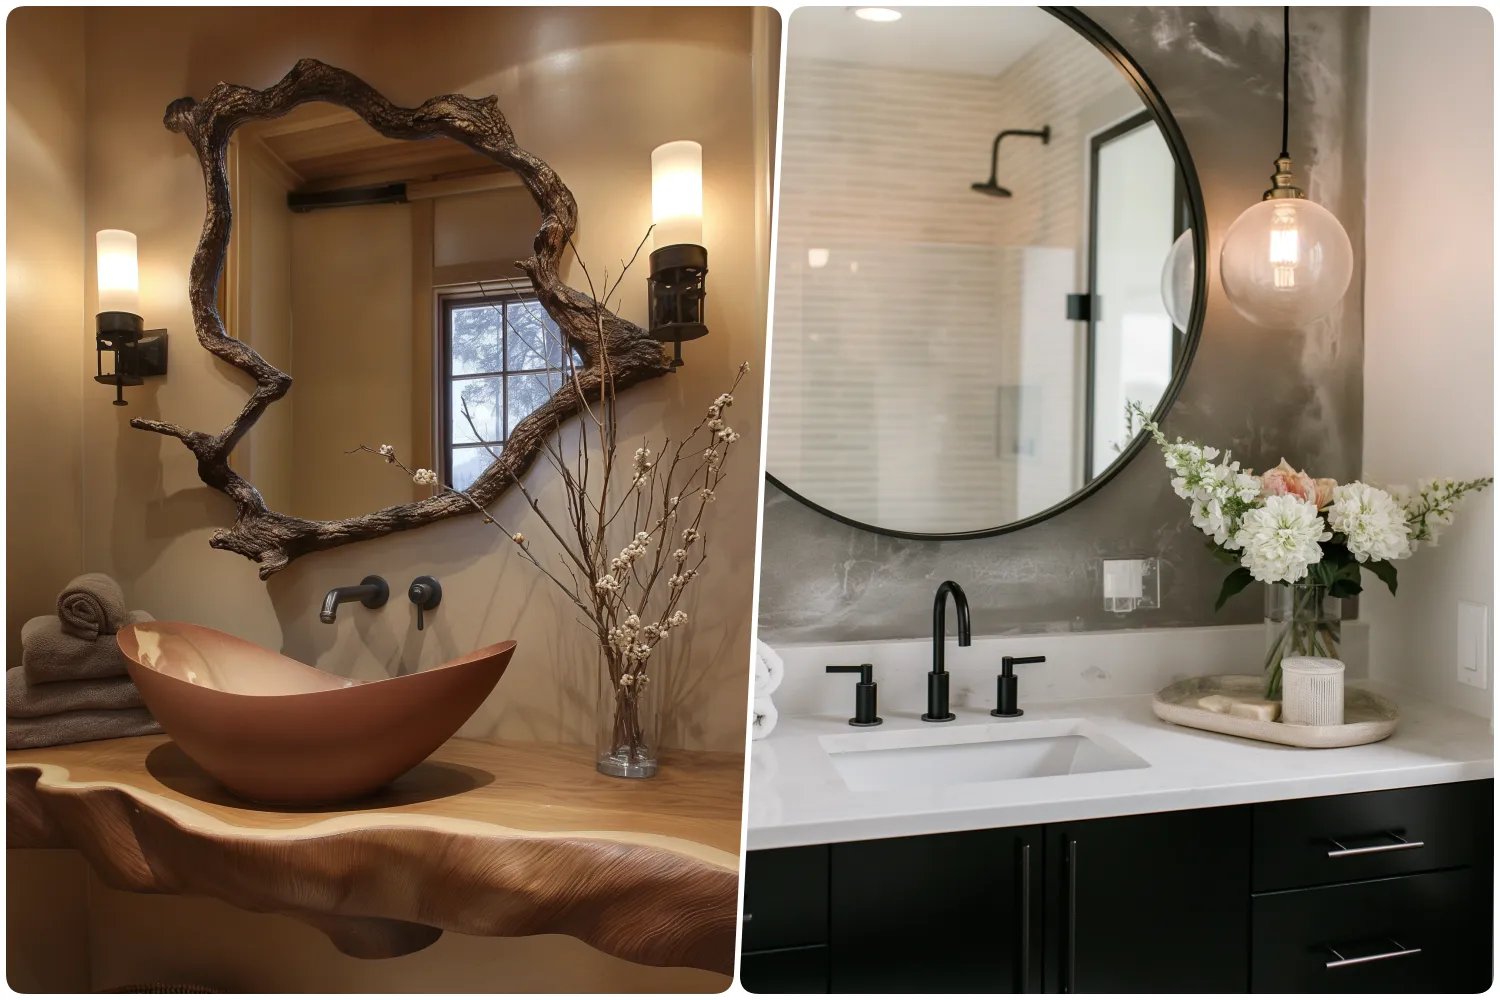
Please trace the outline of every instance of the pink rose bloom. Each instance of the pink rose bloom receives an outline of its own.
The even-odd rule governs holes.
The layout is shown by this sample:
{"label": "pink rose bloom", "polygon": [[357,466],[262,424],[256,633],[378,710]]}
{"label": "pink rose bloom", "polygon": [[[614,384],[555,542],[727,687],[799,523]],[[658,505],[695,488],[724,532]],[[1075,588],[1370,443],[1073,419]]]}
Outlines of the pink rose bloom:
{"label": "pink rose bloom", "polygon": [[1314,481],[1316,496],[1315,503],[1320,511],[1329,505],[1333,499],[1334,490],[1337,485],[1336,480],[1329,478],[1319,478]]}
{"label": "pink rose bloom", "polygon": [[[1280,495],[1292,495],[1316,504],[1318,493],[1315,481],[1304,472],[1296,470],[1283,458],[1278,466],[1261,474],[1262,494],[1267,496]],[[1331,487],[1328,494],[1331,500]]]}

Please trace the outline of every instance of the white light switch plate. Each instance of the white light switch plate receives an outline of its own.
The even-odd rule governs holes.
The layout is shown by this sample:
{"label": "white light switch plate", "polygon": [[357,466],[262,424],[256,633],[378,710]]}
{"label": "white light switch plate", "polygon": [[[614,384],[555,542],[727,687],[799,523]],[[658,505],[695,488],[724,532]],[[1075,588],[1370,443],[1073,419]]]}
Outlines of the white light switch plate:
{"label": "white light switch plate", "polygon": [[1487,627],[1488,607],[1465,601],[1460,601],[1458,605],[1457,628],[1457,678],[1459,682],[1482,689],[1487,688],[1487,670],[1488,652]]}

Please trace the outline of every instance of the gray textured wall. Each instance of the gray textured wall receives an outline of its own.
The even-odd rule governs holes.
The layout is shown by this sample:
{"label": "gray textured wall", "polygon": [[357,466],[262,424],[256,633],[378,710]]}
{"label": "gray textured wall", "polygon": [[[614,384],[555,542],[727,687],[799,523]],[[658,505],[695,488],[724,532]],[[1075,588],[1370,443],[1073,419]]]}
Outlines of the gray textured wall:
{"label": "gray textured wall", "polygon": [[[1341,309],[1301,331],[1261,330],[1241,318],[1225,300],[1216,272],[1223,231],[1266,187],[1280,136],[1281,8],[1083,8],[1133,55],[1163,95],[1187,139],[1203,189],[1208,216],[1209,313],[1184,391],[1165,422],[1166,431],[1227,447],[1255,470],[1274,465],[1283,455],[1312,474],[1345,480],[1359,475],[1361,438],[1364,8],[1293,8],[1291,153],[1303,188],[1342,220],[1356,249],[1356,275]],[[990,634],[1246,623],[1260,619],[1261,588],[1251,588],[1217,613],[1212,609],[1225,568],[1211,558],[1183,503],[1171,491],[1157,450],[1146,449],[1097,494],[1042,525],[990,539],[934,543],[886,537],[841,525],[767,486],[760,591],[761,636],[771,642],[903,639],[929,634],[932,590],[946,577],[961,582],[970,598],[975,632]],[[1121,615],[1103,611],[1100,560],[1148,555],[1161,559],[1161,608]]]}

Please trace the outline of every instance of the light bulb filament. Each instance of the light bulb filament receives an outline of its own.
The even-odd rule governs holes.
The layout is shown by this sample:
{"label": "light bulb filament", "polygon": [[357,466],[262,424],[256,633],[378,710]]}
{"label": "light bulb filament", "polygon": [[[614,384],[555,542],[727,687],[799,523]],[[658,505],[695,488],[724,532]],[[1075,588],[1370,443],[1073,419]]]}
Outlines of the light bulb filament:
{"label": "light bulb filament", "polygon": [[1289,289],[1296,287],[1296,269],[1300,259],[1300,237],[1295,210],[1289,206],[1281,206],[1274,211],[1269,236],[1269,262],[1272,266],[1274,288]]}

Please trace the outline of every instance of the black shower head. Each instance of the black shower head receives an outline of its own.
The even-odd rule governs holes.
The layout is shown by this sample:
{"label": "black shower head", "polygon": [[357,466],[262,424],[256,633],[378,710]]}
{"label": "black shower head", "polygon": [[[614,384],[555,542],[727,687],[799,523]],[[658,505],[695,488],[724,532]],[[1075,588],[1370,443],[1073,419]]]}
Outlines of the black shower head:
{"label": "black shower head", "polygon": [[1012,197],[1012,193],[1009,189],[999,186],[992,180],[985,182],[976,182],[971,185],[971,189],[979,193],[999,198],[1007,198]]}
{"label": "black shower head", "polygon": [[1045,146],[1050,143],[1050,126],[1044,126],[1039,130],[1003,130],[993,140],[990,178],[985,182],[978,182],[971,184],[971,189],[979,193],[1000,198],[1012,198],[1012,191],[997,184],[998,151],[1001,140],[1008,136],[1022,136],[1039,138]]}

